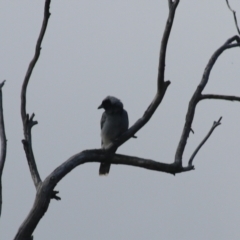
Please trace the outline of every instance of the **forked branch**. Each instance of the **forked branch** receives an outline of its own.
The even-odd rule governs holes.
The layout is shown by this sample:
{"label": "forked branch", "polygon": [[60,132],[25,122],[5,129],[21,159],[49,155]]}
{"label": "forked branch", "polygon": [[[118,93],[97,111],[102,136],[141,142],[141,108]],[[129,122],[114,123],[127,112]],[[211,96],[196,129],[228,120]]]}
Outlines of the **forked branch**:
{"label": "forked branch", "polygon": [[41,50],[41,46],[44,35],[48,24],[48,20],[50,16],[49,7],[50,9],[50,4],[51,0],[46,0],[45,3],[44,12],[44,16],[41,30],[37,42],[35,49],[35,53],[33,58],[29,65],[26,75],[23,82],[21,94],[21,112],[24,134],[24,138],[22,141],[26,156],[31,174],[34,184],[36,188],[36,190],[41,182],[41,180],[37,167],[33,151],[32,144],[31,130],[33,126],[37,124],[37,123],[38,122],[33,120],[34,116],[35,116],[33,112],[30,118],[28,113],[27,115],[26,108],[26,95],[28,83],[35,65],[40,55]]}
{"label": "forked branch", "polygon": [[[191,130],[192,124],[194,118],[195,110],[197,105],[200,100],[204,99],[204,95],[202,95],[202,91],[203,91],[208,82],[211,71],[214,65],[218,58],[225,50],[237,47],[240,47],[240,40],[239,36],[236,35],[228,39],[222,46],[217,49],[210,59],[204,71],[202,78],[189,103],[185,123],[183,130],[177,149],[175,156],[175,163],[181,165],[182,165],[182,158],[184,150],[186,146],[188,137]],[[237,43],[232,43],[235,42]]]}

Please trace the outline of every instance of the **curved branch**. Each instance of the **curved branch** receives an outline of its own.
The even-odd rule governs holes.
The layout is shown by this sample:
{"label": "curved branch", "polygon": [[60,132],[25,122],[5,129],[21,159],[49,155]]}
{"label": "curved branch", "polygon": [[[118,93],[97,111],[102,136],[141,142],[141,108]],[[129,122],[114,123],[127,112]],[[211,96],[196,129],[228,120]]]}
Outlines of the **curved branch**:
{"label": "curved branch", "polygon": [[[76,167],[85,163],[94,162],[98,162],[100,163],[108,160],[108,152],[104,150],[95,149],[97,150],[86,150],[70,157],[70,158],[54,170],[42,183],[38,189],[35,200],[34,204],[29,214],[22,224],[14,240],[29,238],[33,232],[40,220],[43,216],[47,210],[50,202],[52,192],[55,187],[59,182],[65,176]],[[132,156],[128,156],[117,154],[115,154],[110,161],[111,164],[121,164],[144,168],[146,169],[158,171],[173,174],[193,170],[195,167],[190,167],[182,168],[174,164],[170,164],[162,163],[147,159],[140,158]]]}
{"label": "curved branch", "polygon": [[0,132],[1,146],[0,163],[0,216],[1,218],[2,200],[2,175],[5,162],[7,149],[7,141],[5,131],[4,119],[3,115],[3,111],[2,94],[2,88],[5,82],[5,79],[0,85]]}
{"label": "curved branch", "polygon": [[[240,43],[239,42],[240,38],[236,35],[227,40],[221,47],[216,50],[210,59],[204,71],[201,82],[200,83],[194,93],[189,103],[185,123],[181,137],[176,151],[175,158],[175,163],[181,165],[182,165],[182,158],[184,150],[186,146],[188,137],[191,130],[191,127],[193,120],[197,103],[201,100],[202,95],[201,94],[205,87],[208,82],[211,71],[215,63],[220,55],[226,50],[231,48],[240,47]],[[233,43],[235,41],[238,43]]]}
{"label": "curved branch", "polygon": [[50,11],[49,13],[50,4],[51,0],[46,0],[45,2],[44,13],[44,17],[41,30],[37,42],[35,49],[35,53],[33,58],[29,65],[26,75],[23,82],[21,94],[21,112],[23,124],[27,114],[26,111],[26,94],[28,83],[35,65],[40,55],[42,41],[47,27],[49,16],[50,18]]}
{"label": "curved branch", "polygon": [[193,153],[189,160],[188,165],[188,166],[192,166],[192,164],[193,160],[198,152],[201,148],[211,135],[215,128],[221,124],[221,120],[222,118],[221,116],[217,122],[214,121],[212,128],[210,130],[206,136],[199,145]]}
{"label": "curved branch", "polygon": [[[60,180],[76,167],[85,163],[94,162],[100,162],[98,163],[105,162],[108,158],[108,152],[104,150],[100,149],[94,150],[86,150],[74,155],[58,167],[47,177],[43,183],[44,184],[47,182],[51,182],[51,187],[54,188]],[[150,159],[146,159],[133,156],[129,156],[120,154],[114,154],[109,162],[112,164],[118,164],[138,167],[167,173],[172,174],[180,173],[182,171],[182,167],[177,166],[174,164],[170,164],[158,162]]]}
{"label": "curved branch", "polygon": [[160,50],[159,61],[158,71],[157,86],[157,92],[153,100],[147,109],[142,117],[136,121],[136,123],[131,127],[117,140],[112,144],[109,144],[109,147],[106,149],[110,152],[114,152],[116,148],[117,148],[132,137],[133,137],[135,133],[141,129],[150,119],[160,104],[170,83],[170,81],[164,81],[165,63],[166,55],[166,51],[168,43],[168,41],[171,31],[174,19],[176,9],[178,5],[180,0],[174,0],[176,1],[169,0],[169,13],[164,32],[162,38]]}
{"label": "curved branch", "polygon": [[35,65],[40,55],[42,41],[47,27],[50,14],[49,10],[50,6],[51,0],[46,0],[45,3],[44,12],[44,16],[42,25],[39,37],[38,38],[35,50],[35,53],[33,58],[29,65],[26,75],[23,82],[21,94],[21,113],[23,125],[24,135],[25,140],[22,140],[23,145],[28,163],[31,174],[35,186],[37,189],[40,183],[41,183],[41,179],[38,171],[32,147],[31,130],[33,126],[37,124],[37,121],[33,121],[33,119],[35,115],[33,113],[30,118],[26,111],[26,95],[28,83]]}

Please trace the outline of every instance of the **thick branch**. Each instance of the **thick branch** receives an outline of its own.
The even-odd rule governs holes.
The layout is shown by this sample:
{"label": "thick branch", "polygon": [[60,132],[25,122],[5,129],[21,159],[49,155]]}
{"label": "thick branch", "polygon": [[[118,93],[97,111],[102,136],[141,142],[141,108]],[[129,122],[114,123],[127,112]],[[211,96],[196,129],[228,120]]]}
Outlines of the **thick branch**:
{"label": "thick branch", "polygon": [[46,0],[45,3],[44,12],[44,16],[42,26],[39,37],[38,38],[35,50],[35,53],[33,58],[29,65],[26,75],[23,82],[21,96],[21,113],[23,125],[24,135],[25,140],[22,140],[23,145],[31,174],[35,187],[37,188],[41,182],[41,179],[37,169],[37,167],[32,147],[31,130],[33,126],[37,124],[37,121],[33,121],[34,115],[33,113],[29,119],[29,116],[26,111],[26,95],[28,83],[35,65],[40,55],[42,41],[48,24],[48,22],[50,15],[49,9],[51,0]]}
{"label": "thick branch", "polygon": [[[231,48],[240,47],[239,38],[240,40],[239,36],[233,36],[233,37],[227,40],[221,47],[217,49],[210,59],[204,71],[202,79],[200,83],[194,93],[189,103],[185,123],[181,137],[176,151],[175,158],[175,163],[178,164],[182,165],[182,158],[184,150],[186,146],[188,137],[191,130],[191,126],[193,121],[196,106],[202,96],[202,92],[208,82],[211,71],[215,63],[220,55],[226,50]],[[233,43],[235,41],[238,43]]]}
{"label": "thick branch", "polygon": [[192,166],[192,163],[194,158],[198,152],[201,148],[211,135],[215,128],[221,124],[221,120],[222,118],[221,116],[217,122],[214,121],[213,125],[210,130],[206,136],[199,145],[193,153],[189,160],[188,165],[188,166]]}
{"label": "thick branch", "polygon": [[1,145],[0,162],[0,216],[1,218],[2,200],[2,175],[5,162],[6,157],[7,145],[7,141],[5,131],[4,121],[3,112],[2,94],[2,88],[5,82],[5,79],[0,85],[0,133]]}
{"label": "thick branch", "polygon": [[[85,163],[94,162],[105,162],[108,158],[108,152],[103,150],[86,150],[75,155],[71,157],[52,172],[44,181],[38,189],[35,200],[34,204],[29,214],[21,226],[15,238],[15,240],[28,238],[33,232],[42,217],[47,210],[50,202],[52,192],[55,187],[59,182],[65,176],[76,167]],[[129,156],[114,154],[110,162],[112,164],[120,164],[133,166],[172,174],[193,170],[193,167],[182,168],[174,164],[169,164],[157,162],[152,160]]]}
{"label": "thick branch", "polygon": [[237,12],[233,10],[230,5],[228,1],[229,0],[226,0],[227,5],[229,9],[233,14],[235,25],[238,33],[240,36],[240,30],[238,24],[236,13]]}
{"label": "thick branch", "polygon": [[200,100],[211,99],[221,100],[236,101],[240,101],[240,97],[236,96],[227,95],[223,95],[209,94],[203,94],[200,99]]}

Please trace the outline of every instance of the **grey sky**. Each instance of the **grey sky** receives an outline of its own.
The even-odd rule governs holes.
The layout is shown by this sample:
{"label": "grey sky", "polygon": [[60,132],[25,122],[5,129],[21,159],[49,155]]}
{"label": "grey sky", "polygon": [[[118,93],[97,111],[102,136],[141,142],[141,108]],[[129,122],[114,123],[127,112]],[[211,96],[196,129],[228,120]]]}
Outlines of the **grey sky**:
{"label": "grey sky", "polygon": [[[43,179],[60,164],[72,155],[83,150],[100,147],[100,119],[102,111],[96,110],[103,98],[110,94],[120,98],[129,114],[130,125],[134,123],[144,112],[155,94],[160,40],[162,35],[168,13],[167,0],[151,1],[136,0],[122,1],[59,1],[53,0],[51,4],[51,16],[42,47],[41,55],[32,75],[28,89],[27,102],[27,112],[34,112],[39,123],[33,130],[33,145],[36,159],[40,174]],[[217,128],[209,140],[194,160],[196,170],[174,176],[132,167],[112,165],[109,177],[98,177],[99,164],[86,164],[77,168],[65,177],[55,189],[60,190],[61,202],[52,201],[47,212],[34,233],[35,239],[56,239],[60,240],[73,239],[113,239],[117,240],[134,239],[200,240],[204,239],[233,240],[240,239],[240,211],[239,174],[240,104],[213,100],[202,102],[198,105],[193,126],[195,134],[190,136],[183,160],[186,165],[191,154],[212,126],[213,121],[223,116],[222,125]],[[138,156],[169,163],[173,161],[176,149],[184,123],[188,102],[201,78],[204,68],[213,52],[230,37],[236,34],[233,18],[226,6],[225,0],[199,1],[182,0],[179,5],[169,42],[166,63],[166,78],[172,82],[160,107],[147,125],[137,133],[138,138],[130,140],[118,149],[118,153]],[[0,225],[0,239],[12,239],[32,206],[35,195],[35,190],[21,143],[23,135],[20,114],[20,95],[21,85],[30,60],[32,59],[36,42],[42,22],[44,1],[0,1],[0,36],[1,80],[6,79],[6,84],[3,89],[6,130],[8,142],[8,151],[3,177],[3,207]],[[232,49],[224,53],[217,62],[211,74],[205,93],[240,95],[240,49]],[[230,0],[231,5],[237,11],[240,22],[240,0]]]}

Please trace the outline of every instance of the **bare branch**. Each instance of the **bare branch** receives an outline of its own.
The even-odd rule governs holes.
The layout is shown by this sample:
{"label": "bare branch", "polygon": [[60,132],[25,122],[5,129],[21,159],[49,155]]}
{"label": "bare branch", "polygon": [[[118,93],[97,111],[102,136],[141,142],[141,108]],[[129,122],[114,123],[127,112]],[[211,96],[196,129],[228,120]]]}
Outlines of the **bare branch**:
{"label": "bare branch", "polygon": [[[53,190],[60,180],[76,167],[85,163],[94,162],[105,162],[109,160],[107,151],[103,150],[95,149],[97,150],[87,150],[74,155],[54,170],[42,183],[38,189],[34,204],[29,214],[22,224],[14,240],[24,239],[30,237],[33,233],[34,230],[48,208]],[[114,154],[110,162],[112,164],[120,164],[133,166],[167,173],[174,174],[189,171],[195,168],[189,166],[185,168],[180,167],[174,164],[170,164],[162,163],[147,159],[140,158],[132,156],[127,156],[118,154]]]}
{"label": "bare branch", "polygon": [[[28,130],[34,125],[32,121],[33,117],[30,118],[26,113],[26,90],[29,79],[34,66],[39,56],[41,47],[40,47],[47,25],[48,19],[50,15],[49,10],[50,1],[46,0],[45,5],[45,10],[44,19],[41,32],[37,43],[35,55],[29,66],[22,88],[22,104],[21,106],[22,118],[24,126],[25,140],[23,140],[24,147],[28,160],[31,164],[29,164],[31,173],[37,190],[37,194],[34,205],[28,216],[21,226],[14,240],[21,239],[26,239],[30,238],[39,221],[47,210],[50,202],[50,199],[53,198],[54,189],[58,182],[68,173],[78,165],[88,162],[104,162],[109,161],[109,155],[118,147],[130,138],[134,136],[135,133],[147,123],[161,102],[170,83],[170,81],[164,81],[165,61],[167,45],[173,22],[176,8],[180,0],[171,1],[171,7],[169,10],[169,14],[162,40],[160,52],[158,74],[158,86],[156,95],[152,102],[141,118],[124,134],[105,151],[101,150],[85,151],[72,157],[60,166],[41,183],[40,177],[37,176],[38,174],[36,166],[32,166],[30,165],[35,162],[31,146],[31,132]],[[116,164],[124,164],[142,167],[148,169],[165,172],[173,174],[183,171],[191,171],[193,168],[184,169],[174,164],[167,164],[155,162],[155,161],[120,155],[115,155],[111,158],[111,163]],[[25,126],[31,125],[29,129]],[[29,120],[31,124],[26,124]]]}
{"label": "bare branch", "polygon": [[[240,38],[236,35],[228,39],[221,47],[216,50],[210,59],[205,69],[200,83],[194,93],[189,103],[185,123],[181,137],[176,151],[175,158],[175,163],[181,165],[182,165],[182,158],[184,150],[186,146],[188,137],[191,130],[191,127],[193,120],[197,103],[201,100],[202,94],[202,92],[208,82],[211,71],[215,63],[220,55],[226,50],[231,48],[240,47],[240,43],[239,42]],[[233,43],[235,41],[238,43]]]}
{"label": "bare branch", "polygon": [[7,141],[5,131],[4,119],[3,115],[3,111],[2,94],[2,88],[5,82],[5,79],[0,85],[0,133],[1,145],[0,162],[0,216],[1,218],[2,200],[2,175],[5,162],[7,149]]}
{"label": "bare branch", "polygon": [[21,98],[21,112],[23,121],[23,123],[26,118],[26,94],[28,83],[32,73],[34,67],[40,55],[42,41],[48,24],[48,22],[50,15],[49,9],[50,7],[51,0],[46,0],[45,3],[44,13],[44,17],[41,30],[37,42],[35,49],[35,53],[33,58],[29,65],[22,87]]}
{"label": "bare branch", "polygon": [[45,3],[44,12],[44,16],[42,26],[39,37],[38,38],[35,50],[35,53],[33,58],[29,65],[26,75],[23,82],[21,96],[21,113],[23,125],[25,139],[23,140],[22,141],[28,162],[29,167],[35,187],[37,188],[41,181],[40,175],[39,175],[36,164],[32,148],[31,131],[32,127],[37,124],[37,121],[33,121],[34,115],[33,113],[29,119],[29,116],[26,111],[26,95],[28,83],[35,65],[40,55],[42,41],[47,27],[50,14],[49,10],[50,6],[51,0],[46,0]]}
{"label": "bare branch", "polygon": [[196,155],[201,148],[211,135],[215,128],[221,124],[221,120],[222,118],[221,116],[217,122],[214,121],[213,125],[209,132],[199,145],[193,153],[189,160],[188,165],[189,166],[191,167],[192,165],[193,160]]}
{"label": "bare branch", "polygon": [[145,112],[143,116],[139,119],[137,121],[134,125],[117,140],[112,144],[109,145],[108,150],[110,152],[114,152],[116,148],[117,148],[129,139],[147,123],[150,119],[160,104],[170,83],[170,81],[164,81],[165,64],[166,52],[168,41],[174,20],[175,12],[180,0],[175,0],[174,2],[169,0],[169,5],[171,2],[171,6],[169,9],[169,15],[166,24],[164,32],[161,43],[158,72],[157,84],[158,88],[157,87],[157,92],[153,100]]}
{"label": "bare branch", "polygon": [[[34,204],[29,214],[20,227],[15,239],[29,239],[37,225],[47,210],[51,199],[56,197],[56,192],[54,189],[61,179],[76,167],[82,164],[90,162],[97,162],[101,163],[107,161],[112,164],[123,164],[173,174],[194,170],[194,167],[190,164],[186,167],[182,167],[182,155],[190,132],[196,106],[202,95],[201,94],[208,81],[209,76],[212,68],[217,59],[224,50],[235,47],[240,45],[238,36],[235,36],[227,41],[227,42],[214,53],[206,67],[201,81],[194,94],[190,102],[186,118],[186,122],[183,131],[176,154],[174,163],[169,164],[157,162],[152,160],[135,157],[116,154],[109,156],[114,150],[133,136],[141,128],[148,122],[161,102],[170,83],[170,81],[165,81],[164,78],[166,52],[168,41],[172,26],[176,9],[180,0],[171,1],[169,0],[169,14],[162,40],[161,45],[159,60],[157,87],[157,92],[152,102],[141,118],[125,133],[106,150],[87,150],[79,153],[71,157],[57,168],[42,182],[38,182],[37,192]],[[30,126],[32,127],[35,123],[32,121],[34,116],[30,117],[26,114],[26,98],[25,98],[25,102],[22,106],[23,111],[22,116],[23,120],[27,119],[31,122]],[[198,151],[204,143],[203,141],[195,151]],[[27,134],[31,141],[31,134]],[[232,44],[233,41],[237,41],[237,44]],[[26,88],[23,95],[26,97]],[[46,1],[45,4],[50,3],[50,1]],[[50,14],[46,17],[48,18]]]}
{"label": "bare branch", "polygon": [[238,24],[236,13],[237,12],[233,10],[230,5],[228,1],[229,0],[226,0],[227,5],[229,9],[233,14],[235,25],[238,33],[240,36],[240,30]]}
{"label": "bare branch", "polygon": [[227,95],[223,95],[209,94],[203,94],[200,99],[200,100],[211,99],[221,100],[236,101],[240,101],[240,97],[236,96]]}
{"label": "bare branch", "polygon": [[175,0],[175,2],[173,2],[169,0],[169,5],[171,5],[169,9],[169,13],[165,28],[165,30],[162,38],[160,52],[159,62],[158,73],[158,91],[163,87],[164,83],[165,63],[166,58],[166,54],[167,46],[173,23],[176,9],[178,5],[180,0]]}

